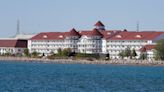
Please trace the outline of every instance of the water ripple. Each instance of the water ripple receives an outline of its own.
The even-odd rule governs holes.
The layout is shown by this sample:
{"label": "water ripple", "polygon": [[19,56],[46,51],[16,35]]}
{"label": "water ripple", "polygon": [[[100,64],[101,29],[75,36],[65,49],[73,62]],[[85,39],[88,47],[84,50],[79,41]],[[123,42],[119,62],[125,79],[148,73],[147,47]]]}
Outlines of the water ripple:
{"label": "water ripple", "polygon": [[37,63],[15,62],[0,62],[0,92],[164,92],[164,67],[144,66],[131,66],[111,65],[94,65],[72,64],[49,64]]}

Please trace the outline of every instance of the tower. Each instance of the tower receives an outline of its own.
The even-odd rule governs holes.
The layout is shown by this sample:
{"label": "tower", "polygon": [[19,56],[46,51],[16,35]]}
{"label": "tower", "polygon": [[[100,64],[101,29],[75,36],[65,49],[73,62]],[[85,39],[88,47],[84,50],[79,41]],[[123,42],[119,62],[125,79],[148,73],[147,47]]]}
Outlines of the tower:
{"label": "tower", "polygon": [[137,21],[136,26],[136,31],[139,32],[139,21]]}
{"label": "tower", "polygon": [[18,18],[17,23],[17,30],[16,35],[19,35],[20,33],[20,22]]}
{"label": "tower", "polygon": [[99,21],[93,26],[97,27],[95,28],[101,31],[106,29],[105,28],[104,24],[100,21]]}

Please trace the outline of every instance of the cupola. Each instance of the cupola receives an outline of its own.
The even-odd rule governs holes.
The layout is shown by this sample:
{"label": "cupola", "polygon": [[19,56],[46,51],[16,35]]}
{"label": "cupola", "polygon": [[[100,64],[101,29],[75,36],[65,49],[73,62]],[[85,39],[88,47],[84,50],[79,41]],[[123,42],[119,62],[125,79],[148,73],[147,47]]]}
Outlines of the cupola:
{"label": "cupola", "polygon": [[104,24],[100,21],[99,21],[94,25],[96,29],[101,30],[105,30],[105,28]]}

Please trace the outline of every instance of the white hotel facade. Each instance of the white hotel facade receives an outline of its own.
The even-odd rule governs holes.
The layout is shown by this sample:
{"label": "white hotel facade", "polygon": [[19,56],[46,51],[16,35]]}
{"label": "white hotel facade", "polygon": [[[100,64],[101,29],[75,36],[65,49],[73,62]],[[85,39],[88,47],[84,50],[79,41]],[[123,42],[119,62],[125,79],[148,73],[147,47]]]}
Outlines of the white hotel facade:
{"label": "white hotel facade", "polygon": [[28,41],[28,48],[31,53],[35,51],[40,52],[38,53],[43,53],[46,55],[47,55],[52,52],[57,53],[57,52],[59,48],[61,49],[70,48],[72,51],[80,53],[88,53],[92,54],[93,53],[97,53],[101,54],[101,53],[105,54],[109,53],[111,58],[114,59],[119,58],[118,54],[124,50],[128,47],[131,49],[135,49],[137,53],[138,56],[135,58],[139,58],[141,51],[141,47],[142,49],[144,48],[148,55],[148,58],[153,58],[154,52],[153,54],[154,44],[155,46],[157,40],[162,39],[164,39],[164,32],[149,31],[139,32],[130,31],[124,30],[123,31],[119,30],[106,30],[104,25],[99,21],[95,24],[95,28],[92,30],[88,30],[76,31],[74,28],[68,32],[43,32],[36,35],[30,39]]}

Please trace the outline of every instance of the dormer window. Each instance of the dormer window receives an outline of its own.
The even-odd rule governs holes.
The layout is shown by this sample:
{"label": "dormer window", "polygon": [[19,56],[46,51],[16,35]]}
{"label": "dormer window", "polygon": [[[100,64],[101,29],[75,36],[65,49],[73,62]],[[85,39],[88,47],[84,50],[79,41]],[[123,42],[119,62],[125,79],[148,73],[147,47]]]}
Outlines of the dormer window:
{"label": "dormer window", "polygon": [[122,38],[122,36],[120,35],[116,35],[117,38]]}
{"label": "dormer window", "polygon": [[46,39],[47,37],[47,35],[44,35],[43,38]]}
{"label": "dormer window", "polygon": [[138,38],[141,38],[141,35],[137,35],[134,37]]}
{"label": "dormer window", "polygon": [[63,35],[60,35],[59,38],[63,38]]}
{"label": "dormer window", "polygon": [[108,32],[106,33],[109,35],[112,33]]}

